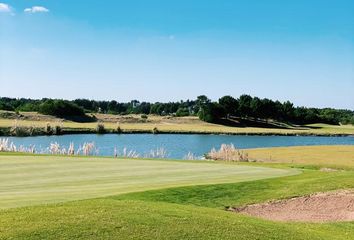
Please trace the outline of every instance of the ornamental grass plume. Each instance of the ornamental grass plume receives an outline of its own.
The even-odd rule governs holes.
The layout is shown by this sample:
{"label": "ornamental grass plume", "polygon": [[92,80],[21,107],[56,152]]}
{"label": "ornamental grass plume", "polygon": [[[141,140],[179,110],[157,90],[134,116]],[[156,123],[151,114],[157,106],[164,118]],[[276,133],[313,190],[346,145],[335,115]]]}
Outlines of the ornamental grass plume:
{"label": "ornamental grass plume", "polygon": [[248,154],[243,152],[243,151],[236,149],[233,144],[222,144],[219,150],[216,150],[214,147],[208,154],[207,152],[206,157],[207,159],[218,160],[230,161],[241,162],[247,162],[249,161],[248,156]]}
{"label": "ornamental grass plume", "polygon": [[161,148],[157,148],[156,150],[151,150],[147,155],[146,153],[145,158],[167,158],[168,156],[168,152],[167,154],[166,148],[165,150],[162,146]]}
{"label": "ornamental grass plume", "polygon": [[184,158],[182,159],[189,160],[199,160],[200,158],[193,153],[192,152],[188,152],[188,154],[184,156]]}

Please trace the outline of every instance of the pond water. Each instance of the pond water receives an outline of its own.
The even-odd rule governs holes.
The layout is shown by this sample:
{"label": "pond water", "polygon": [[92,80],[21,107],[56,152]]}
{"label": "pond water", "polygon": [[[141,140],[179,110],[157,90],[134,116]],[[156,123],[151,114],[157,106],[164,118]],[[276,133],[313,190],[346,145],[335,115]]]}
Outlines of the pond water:
{"label": "pond water", "polygon": [[77,149],[81,145],[86,142],[93,142],[98,150],[97,154],[103,156],[113,156],[115,147],[118,152],[122,152],[124,148],[135,151],[141,156],[143,156],[151,151],[160,148],[164,148],[167,152],[168,158],[179,159],[183,159],[189,152],[197,156],[202,156],[213,148],[219,148],[222,143],[231,144],[240,149],[251,148],[291,146],[320,145],[354,145],[354,137],[329,137],[307,136],[246,136],[224,135],[210,135],[188,134],[106,134],[102,135],[88,134],[78,134],[76,135],[48,136],[22,137],[9,137],[9,141],[18,146],[22,145],[27,147],[33,144],[36,148],[37,152],[47,149],[50,143],[58,142],[63,147],[67,148],[72,141]]}

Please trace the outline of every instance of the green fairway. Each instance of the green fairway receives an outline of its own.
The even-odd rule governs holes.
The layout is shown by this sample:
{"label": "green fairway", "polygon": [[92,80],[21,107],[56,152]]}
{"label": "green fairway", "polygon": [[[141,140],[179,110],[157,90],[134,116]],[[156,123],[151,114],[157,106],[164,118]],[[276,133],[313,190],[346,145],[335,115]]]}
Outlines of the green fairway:
{"label": "green fairway", "polygon": [[28,240],[51,239],[164,239],[247,239],[311,240],[352,240],[354,233],[354,222],[318,224],[300,223],[285,223],[268,221],[224,211],[224,207],[230,204],[235,206],[282,197],[294,196],[316,191],[324,191],[333,189],[354,187],[353,172],[346,172],[326,173],[313,170],[305,170],[305,174],[286,177],[240,183],[184,187],[130,194],[121,196],[77,201],[65,203],[0,210],[0,239],[24,239]]}
{"label": "green fairway", "polygon": [[223,164],[202,162],[142,160],[84,157],[37,156],[5,155],[0,155],[0,208],[7,208],[82,199],[98,197],[167,187],[245,181],[290,175],[300,172],[292,169],[280,169]]}
{"label": "green fairway", "polygon": [[[249,204],[339,189],[354,189],[354,172],[350,170],[325,172],[305,166],[300,175],[300,170],[290,168],[291,164],[249,163],[245,164],[224,163],[200,161],[148,160],[119,159],[92,157],[42,156],[15,154],[0,154],[0,239],[21,239],[25,240],[56,239],[203,239],[251,239],[266,240],[270,239],[315,240],[353,240],[354,232],[354,222],[343,222],[319,224],[313,223],[297,223],[275,222],[242,215],[224,210],[228,207],[239,207]],[[279,167],[270,168],[265,166]]]}

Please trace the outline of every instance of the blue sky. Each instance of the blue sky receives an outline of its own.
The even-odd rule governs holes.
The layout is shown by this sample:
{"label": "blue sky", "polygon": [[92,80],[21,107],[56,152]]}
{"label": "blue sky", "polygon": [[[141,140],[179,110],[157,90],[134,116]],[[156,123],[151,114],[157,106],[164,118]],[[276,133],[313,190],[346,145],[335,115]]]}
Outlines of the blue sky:
{"label": "blue sky", "polygon": [[298,105],[321,107],[333,107],[354,109],[354,1],[346,0],[299,0],[295,1],[273,0],[220,0],[216,1],[188,0],[169,1],[165,0],[104,0],[71,1],[67,0],[0,0],[0,96],[41,98],[46,97],[73,99],[82,97],[86,98],[125,101],[133,99],[152,101],[162,101],[192,99],[203,93],[215,100],[224,95],[237,96],[244,93],[281,100],[289,100]]}

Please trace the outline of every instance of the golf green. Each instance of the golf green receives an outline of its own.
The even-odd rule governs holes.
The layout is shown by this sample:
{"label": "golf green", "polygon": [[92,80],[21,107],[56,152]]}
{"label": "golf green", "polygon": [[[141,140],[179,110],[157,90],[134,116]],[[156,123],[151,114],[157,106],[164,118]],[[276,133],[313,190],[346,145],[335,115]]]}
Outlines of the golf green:
{"label": "golf green", "polygon": [[141,160],[89,157],[43,156],[32,156],[10,155],[0,155],[0,209],[68,201],[92,198],[146,190],[180,186],[236,182],[255,180],[297,174],[298,170],[288,169],[279,169],[260,167],[244,166],[233,164],[210,163],[189,161],[155,160]]}

